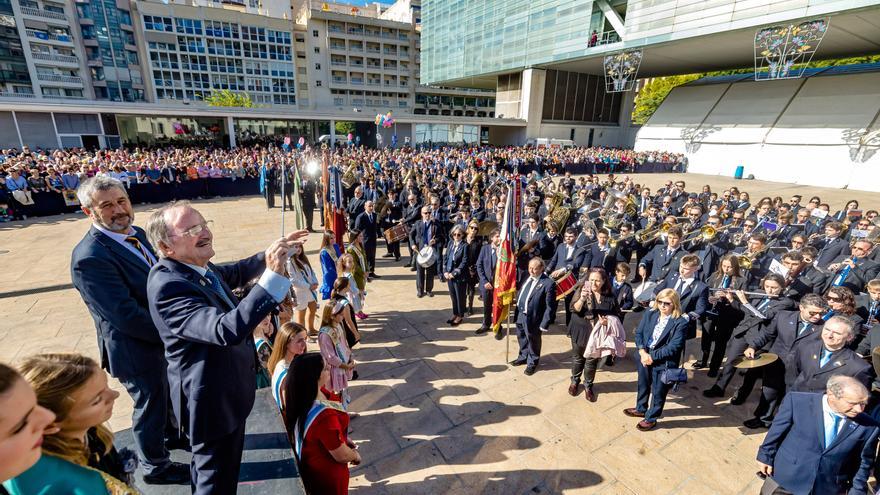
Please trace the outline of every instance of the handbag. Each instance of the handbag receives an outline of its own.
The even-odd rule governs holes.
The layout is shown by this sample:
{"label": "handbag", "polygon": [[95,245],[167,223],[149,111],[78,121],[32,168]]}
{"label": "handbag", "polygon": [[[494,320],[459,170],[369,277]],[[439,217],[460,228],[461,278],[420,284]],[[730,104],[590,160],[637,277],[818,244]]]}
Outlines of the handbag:
{"label": "handbag", "polygon": [[679,384],[687,383],[688,378],[686,370],[683,368],[668,368],[663,370],[660,376],[661,383],[672,386],[673,391],[677,390]]}
{"label": "handbag", "polygon": [[13,198],[18,202],[23,205],[33,205],[34,203],[33,198],[32,200],[31,192],[27,190],[19,190],[12,191]]}

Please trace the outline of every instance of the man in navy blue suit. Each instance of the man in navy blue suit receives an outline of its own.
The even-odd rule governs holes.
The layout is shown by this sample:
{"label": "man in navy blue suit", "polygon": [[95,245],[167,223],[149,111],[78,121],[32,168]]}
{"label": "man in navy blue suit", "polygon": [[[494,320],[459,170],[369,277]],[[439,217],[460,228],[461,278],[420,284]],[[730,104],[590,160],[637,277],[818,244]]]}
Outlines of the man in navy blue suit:
{"label": "man in navy blue suit", "polygon": [[679,296],[683,317],[688,320],[688,326],[686,334],[687,339],[696,338],[697,322],[704,317],[709,307],[708,299],[709,293],[709,288],[707,284],[695,277],[701,266],[698,256],[693,254],[687,254],[681,258],[678,271],[669,275],[653,289],[655,297],[664,289],[674,289]]}
{"label": "man in navy blue suit", "polygon": [[380,278],[375,272],[375,265],[378,230],[378,219],[375,210],[374,202],[367,200],[364,205],[364,211],[358,215],[354,222],[353,229],[364,233],[364,248],[367,259],[368,269],[368,276],[372,278]]}
{"label": "man in navy blue suit", "polygon": [[[495,273],[498,257],[498,250],[500,246],[500,233],[499,229],[494,229],[489,235],[490,243],[483,245],[477,259],[476,266],[479,282],[479,287],[484,306],[483,317],[481,326],[475,333],[478,335],[487,333],[492,325],[492,320],[494,293]],[[495,335],[497,340],[501,340],[504,334],[499,330]]]}
{"label": "man in navy blue suit", "polygon": [[539,364],[542,340],[541,333],[547,331],[550,324],[554,306],[555,292],[555,285],[551,279],[543,274],[544,262],[539,256],[530,260],[528,267],[528,276],[520,287],[517,297],[517,316],[516,320],[517,336],[520,347],[519,355],[511,364],[515,366],[526,365],[525,375],[530,375],[534,374]]}
{"label": "man in navy blue suit", "polygon": [[877,423],[863,413],[869,398],[868,390],[854,378],[836,375],[829,379],[825,394],[793,392],[786,396],[757,454],[757,460],[760,474],[767,476],[761,490],[762,495],[797,493],[862,495],[869,493],[867,482],[877,449],[878,429]]}
{"label": "man in navy blue suit", "polygon": [[[161,258],[151,270],[147,285],[150,313],[165,346],[172,405],[180,424],[188,430],[193,454],[191,470],[193,492],[200,495],[235,494],[244,442],[245,422],[255,402],[256,354],[252,337],[253,330],[282,300],[290,286],[290,281],[283,275],[289,251],[294,244],[302,243],[308,231],[297,231],[272,243],[265,252],[228,265],[215,265],[209,262],[214,255],[212,233],[202,215],[187,202],[177,202],[161,208],[151,215],[146,229]],[[258,282],[240,302],[231,292],[258,278]]]}
{"label": "man in navy blue suit", "polygon": [[156,263],[157,258],[143,230],[133,226],[134,211],[121,181],[107,177],[96,177],[83,182],[77,191],[82,209],[92,221],[92,226],[73,251],[71,259],[71,275],[74,287],[78,290],[95,322],[102,367],[125,386],[133,401],[132,427],[135,444],[145,481],[150,484],[180,484],[189,479],[188,466],[171,462],[165,440],[166,427],[169,418],[167,374],[163,343],[149,314],[147,299],[147,277],[151,266]]}

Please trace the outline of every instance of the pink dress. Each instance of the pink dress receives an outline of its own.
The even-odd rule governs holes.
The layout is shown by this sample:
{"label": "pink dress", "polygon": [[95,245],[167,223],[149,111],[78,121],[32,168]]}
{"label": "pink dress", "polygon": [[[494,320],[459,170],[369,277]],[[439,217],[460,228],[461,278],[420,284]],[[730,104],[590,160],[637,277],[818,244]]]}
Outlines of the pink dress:
{"label": "pink dress", "polygon": [[352,377],[353,370],[345,370],[339,366],[351,361],[351,351],[347,342],[344,330],[339,326],[325,326],[320,329],[318,337],[318,341],[320,352],[323,357],[325,362],[330,366],[330,389],[335,392],[341,392],[347,388],[347,383]]}

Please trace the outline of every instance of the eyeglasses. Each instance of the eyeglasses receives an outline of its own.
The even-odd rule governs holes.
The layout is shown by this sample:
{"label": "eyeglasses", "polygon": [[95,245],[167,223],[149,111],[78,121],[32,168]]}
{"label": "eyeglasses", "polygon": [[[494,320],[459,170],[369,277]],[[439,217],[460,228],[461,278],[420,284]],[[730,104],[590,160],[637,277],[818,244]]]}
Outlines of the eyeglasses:
{"label": "eyeglasses", "polygon": [[187,229],[176,235],[183,236],[195,237],[201,234],[205,230],[210,228],[213,224],[213,220],[208,220],[204,222]]}
{"label": "eyeglasses", "polygon": [[832,296],[828,295],[830,296],[826,296],[826,300],[830,302],[840,302],[841,300],[841,298],[836,296]]}
{"label": "eyeglasses", "polygon": [[663,301],[657,300],[657,304],[665,307],[667,306],[671,306],[674,304],[670,301]]}
{"label": "eyeglasses", "polygon": [[478,230],[478,227],[476,226],[469,226],[468,229],[471,230]]}

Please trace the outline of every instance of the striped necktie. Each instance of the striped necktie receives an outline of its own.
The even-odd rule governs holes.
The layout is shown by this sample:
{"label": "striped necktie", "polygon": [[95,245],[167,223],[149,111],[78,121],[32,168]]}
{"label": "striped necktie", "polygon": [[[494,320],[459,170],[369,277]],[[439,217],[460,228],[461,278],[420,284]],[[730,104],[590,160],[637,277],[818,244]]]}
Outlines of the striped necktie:
{"label": "striped necktie", "polygon": [[151,268],[154,264],[153,259],[145,248],[135,236],[128,236],[124,241],[131,245],[140,253],[144,260]]}

